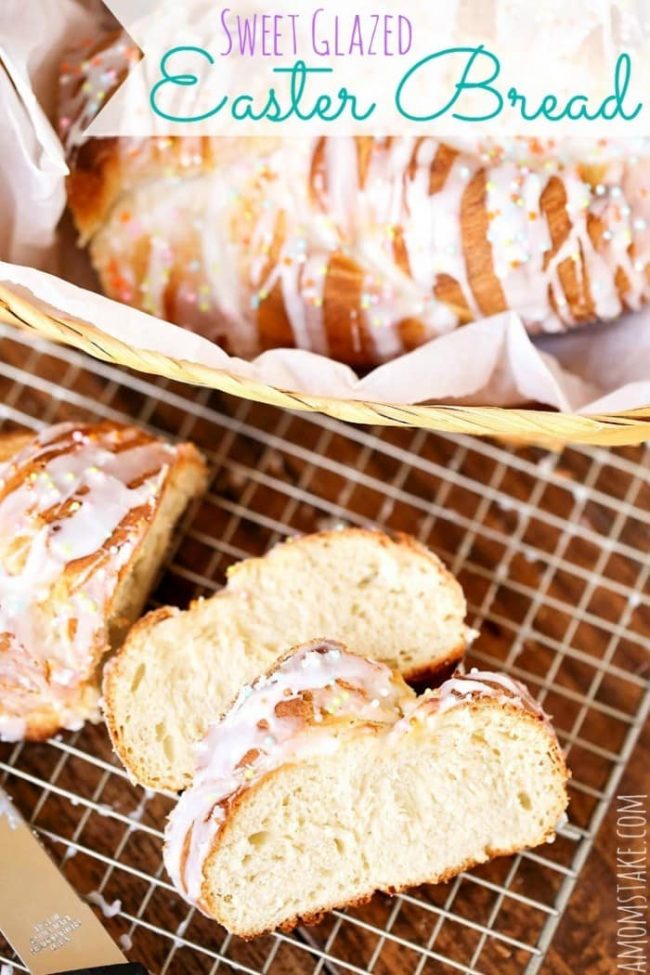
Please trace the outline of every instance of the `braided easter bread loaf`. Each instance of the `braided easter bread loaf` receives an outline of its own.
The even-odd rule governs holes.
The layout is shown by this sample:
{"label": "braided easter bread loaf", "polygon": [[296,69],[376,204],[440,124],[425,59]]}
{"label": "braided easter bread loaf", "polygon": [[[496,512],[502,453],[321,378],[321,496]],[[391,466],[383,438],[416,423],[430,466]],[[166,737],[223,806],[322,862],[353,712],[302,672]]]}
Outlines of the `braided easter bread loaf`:
{"label": "braided easter bread loaf", "polygon": [[133,778],[146,786],[177,791],[190,784],[194,767],[194,748],[210,722],[221,714],[243,686],[268,669],[285,649],[324,633],[355,644],[366,656],[387,661],[413,682],[422,682],[454,669],[473,635],[464,624],[466,605],[460,585],[433,554],[406,535],[392,537],[362,529],[342,529],[304,536],[274,547],[265,557],[243,561],[230,569],[227,587],[209,599],[197,601],[185,612],[167,607],[149,614],[134,627],[118,655],[106,666],[103,689],[104,711],[115,749]]}
{"label": "braided easter bread loaf", "polygon": [[130,624],[139,616],[176,522],[188,503],[205,485],[205,466],[192,444],[170,445],[136,428],[108,422],[93,424],[61,423],[35,435],[8,435],[0,440],[0,740],[44,739],[62,728],[78,728],[85,719],[98,719],[98,667],[106,652],[120,644]]}
{"label": "braided easter bread loaf", "polygon": [[562,331],[584,323],[614,319],[626,309],[639,309],[650,297],[650,163],[615,152],[564,158],[555,142],[516,141],[508,149],[489,144],[463,150],[431,138],[238,139],[234,138],[117,139],[84,141],[82,131],[138,53],[120,36],[67,63],[62,77],[61,126],[70,153],[69,203],[106,294],[212,338],[232,353],[248,358],[273,347],[300,347],[362,368],[386,361],[473,320],[510,309],[521,316],[531,333]]}
{"label": "braided easter bread loaf", "polygon": [[550,723],[522,685],[500,674],[474,672],[452,678],[437,689],[418,698],[390,668],[349,653],[339,644],[319,640],[283,657],[269,674],[243,690],[221,721],[212,725],[201,745],[195,779],[171,814],[166,833],[165,864],[183,896],[230,931],[245,938],[319,919],[326,910],[365,901],[378,889],[392,893],[408,887],[443,881],[476,864],[551,840],[567,806],[565,762]]}

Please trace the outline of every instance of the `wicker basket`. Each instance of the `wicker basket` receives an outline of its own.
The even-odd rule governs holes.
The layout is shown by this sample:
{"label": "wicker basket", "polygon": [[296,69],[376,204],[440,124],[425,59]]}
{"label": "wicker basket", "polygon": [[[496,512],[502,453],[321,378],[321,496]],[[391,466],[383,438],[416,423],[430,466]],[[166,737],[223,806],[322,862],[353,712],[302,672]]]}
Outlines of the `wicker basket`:
{"label": "wicker basket", "polygon": [[277,388],[241,378],[225,371],[156,353],[134,348],[91,325],[46,313],[4,286],[0,286],[0,319],[30,329],[49,339],[70,345],[105,361],[199,386],[213,388],[238,396],[291,410],[321,412],[349,422],[422,428],[443,432],[495,437],[523,444],[536,444],[554,449],[573,443],[613,446],[636,444],[650,439],[650,407],[615,414],[597,415],[564,414],[552,411],[466,406],[399,405],[315,396]]}

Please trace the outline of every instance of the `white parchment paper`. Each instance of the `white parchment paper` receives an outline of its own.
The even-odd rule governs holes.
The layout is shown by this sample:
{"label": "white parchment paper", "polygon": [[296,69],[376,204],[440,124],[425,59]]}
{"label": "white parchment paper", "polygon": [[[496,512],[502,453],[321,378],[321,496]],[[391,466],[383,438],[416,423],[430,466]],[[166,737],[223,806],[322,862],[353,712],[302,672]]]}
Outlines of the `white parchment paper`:
{"label": "white parchment paper", "polygon": [[57,68],[66,48],[97,31],[98,5],[92,0],[3,0],[0,11],[0,281],[35,302],[73,319],[88,322],[131,345],[210,366],[283,389],[315,395],[406,404],[429,401],[497,405],[539,402],[565,412],[593,413],[621,411],[650,405],[650,312],[641,312],[611,324],[590,326],[567,335],[548,336],[532,341],[517,316],[509,312],[465,326],[359,378],[349,367],[301,350],[272,350],[249,363],[229,356],[214,344],[183,329],[113,301],[73,282],[89,281],[85,254],[72,252],[58,228],[65,206],[65,165],[62,148],[49,119],[53,113]]}

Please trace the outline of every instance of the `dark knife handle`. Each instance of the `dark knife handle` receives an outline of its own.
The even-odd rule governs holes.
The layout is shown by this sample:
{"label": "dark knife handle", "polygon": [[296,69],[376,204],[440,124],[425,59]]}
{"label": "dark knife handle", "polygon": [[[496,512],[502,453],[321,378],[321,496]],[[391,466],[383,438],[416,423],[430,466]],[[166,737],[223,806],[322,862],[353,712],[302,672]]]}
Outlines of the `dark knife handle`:
{"label": "dark knife handle", "polygon": [[137,963],[126,963],[116,965],[79,969],[72,971],[58,973],[58,975],[148,975],[146,969],[141,965]]}

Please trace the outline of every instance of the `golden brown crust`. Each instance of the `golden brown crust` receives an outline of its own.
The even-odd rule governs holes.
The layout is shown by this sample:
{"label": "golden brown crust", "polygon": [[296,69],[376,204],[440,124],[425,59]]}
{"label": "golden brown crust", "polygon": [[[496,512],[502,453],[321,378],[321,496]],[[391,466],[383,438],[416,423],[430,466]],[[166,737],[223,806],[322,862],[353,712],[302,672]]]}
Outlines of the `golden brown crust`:
{"label": "golden brown crust", "polygon": [[[552,245],[545,258],[547,266],[551,263],[569,237],[572,227],[572,221],[567,209],[568,199],[565,186],[559,177],[553,175],[542,193],[540,202],[542,211],[547,219]],[[595,309],[590,293],[588,273],[585,273],[584,252],[580,252],[578,261],[569,256],[559,264],[559,276],[563,291],[571,313],[578,323],[593,321],[595,317]]]}
{"label": "golden brown crust", "polygon": [[443,660],[436,662],[435,666],[422,667],[403,672],[404,680],[418,692],[431,688],[435,688],[448,679],[456,672],[464,657],[467,648],[465,641],[459,643],[449,655]]}
{"label": "golden brown crust", "polygon": [[490,217],[486,195],[489,172],[486,168],[481,168],[471,179],[463,196],[460,216],[462,231],[463,249],[471,290],[481,312],[485,317],[507,310],[507,302],[494,268],[492,250],[488,239],[490,227]]}
{"label": "golden brown crust", "polygon": [[[167,619],[180,613],[181,611],[174,607],[160,607],[149,612],[134,623],[130,630],[130,637],[140,636],[141,632],[147,632]],[[125,647],[123,646],[116,650],[113,660],[114,665],[124,653]],[[115,666],[111,668],[110,680],[113,680],[113,673]]]}
{"label": "golden brown crust", "polygon": [[199,160],[191,164],[180,161],[183,154],[183,139],[177,138],[133,146],[131,150],[125,149],[116,137],[90,140],[83,144],[74,158],[70,160],[70,174],[67,179],[68,200],[78,228],[84,240],[89,239],[103,224],[119,197],[139,184],[160,178],[176,167],[189,177],[213,169],[216,164],[214,145],[207,139],[201,140]]}

